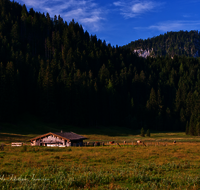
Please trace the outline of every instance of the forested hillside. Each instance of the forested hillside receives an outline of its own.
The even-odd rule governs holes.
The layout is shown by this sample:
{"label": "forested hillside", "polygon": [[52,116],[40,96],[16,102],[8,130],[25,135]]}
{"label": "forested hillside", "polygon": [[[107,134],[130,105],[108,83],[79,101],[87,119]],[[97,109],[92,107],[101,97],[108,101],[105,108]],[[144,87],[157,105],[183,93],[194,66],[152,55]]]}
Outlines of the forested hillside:
{"label": "forested hillside", "polygon": [[200,60],[194,58],[174,56],[173,60],[170,56],[143,59],[132,53],[130,49],[123,47],[112,47],[94,36],[83,30],[82,26],[72,20],[70,23],[64,22],[60,16],[51,19],[48,13],[46,15],[36,12],[32,9],[27,11],[26,6],[7,0],[0,0],[0,120],[2,122],[15,122],[18,115],[25,112],[33,114],[48,122],[57,122],[85,127],[91,126],[112,125],[126,126],[136,130],[142,127],[146,129],[167,130],[179,130],[184,131],[188,125],[187,132],[193,135],[199,135],[200,129],[199,96],[200,86]]}
{"label": "forested hillside", "polygon": [[192,57],[199,57],[200,55],[200,33],[197,31],[189,31],[191,32],[185,31],[181,31],[177,32],[168,32],[163,35],[158,36],[144,40],[141,39],[130,43],[124,47],[130,48],[132,51],[137,50],[141,50],[145,51],[146,50],[150,52],[150,56],[156,57],[159,56],[163,56],[167,55],[173,57],[174,55],[178,55],[179,56],[184,55]]}

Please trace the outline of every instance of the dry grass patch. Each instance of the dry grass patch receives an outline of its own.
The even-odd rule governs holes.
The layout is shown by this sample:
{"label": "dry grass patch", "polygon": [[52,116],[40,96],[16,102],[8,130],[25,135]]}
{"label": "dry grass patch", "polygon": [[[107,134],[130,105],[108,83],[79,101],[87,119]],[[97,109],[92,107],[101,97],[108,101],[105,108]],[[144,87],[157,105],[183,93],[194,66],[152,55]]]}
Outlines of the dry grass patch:
{"label": "dry grass patch", "polygon": [[[200,176],[198,175],[200,168],[200,143],[196,142],[178,142],[174,144],[171,142],[167,142],[167,146],[163,146],[162,142],[148,142],[150,146],[133,146],[129,141],[128,146],[121,143],[121,147],[115,145],[96,147],[73,147],[67,148],[45,147],[33,147],[27,146],[26,150],[21,147],[15,147],[5,146],[4,151],[0,151],[0,176],[9,179],[9,175],[13,175],[17,177],[22,177],[27,176],[28,180],[23,186],[32,188],[36,187],[42,189],[44,184],[49,189],[124,189],[166,189],[166,187],[170,189],[185,189],[200,188]],[[22,187],[21,182],[11,182],[7,184],[8,189],[14,187]],[[31,177],[33,174],[39,179],[47,178],[47,181],[33,181]],[[5,186],[7,181],[0,180],[0,187]],[[94,140],[96,138],[102,139],[101,136],[93,136]],[[122,139],[120,137],[115,139]]]}

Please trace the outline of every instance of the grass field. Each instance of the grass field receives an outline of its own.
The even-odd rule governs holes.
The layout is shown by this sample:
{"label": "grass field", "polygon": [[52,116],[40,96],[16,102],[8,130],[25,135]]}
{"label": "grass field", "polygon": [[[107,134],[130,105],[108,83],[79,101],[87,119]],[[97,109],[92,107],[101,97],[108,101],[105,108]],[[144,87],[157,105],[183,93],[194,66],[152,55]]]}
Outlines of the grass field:
{"label": "grass field", "polygon": [[113,145],[101,147],[71,147],[66,148],[32,147],[28,146],[20,147],[16,147],[6,146],[4,151],[0,151],[0,187],[6,189],[89,189],[200,189],[200,143],[192,143],[181,142],[176,144],[168,143],[167,146],[160,145],[138,146],[122,146],[120,147]]}
{"label": "grass field", "polygon": [[[13,124],[2,123],[0,126],[0,143],[6,144],[4,150],[0,150],[0,188],[5,189],[99,189],[123,190],[132,189],[200,189],[200,137],[187,136],[182,132],[171,132],[159,133],[155,131],[151,133],[151,137],[139,137],[139,131],[134,131],[128,128],[108,127],[88,128],[83,130],[82,128],[66,126],[58,126],[54,124],[47,124],[28,116],[23,121]],[[32,147],[30,146],[16,147],[10,147],[10,142],[24,142],[29,145],[29,139],[36,136],[44,133],[58,131],[58,130],[71,131],[84,135],[89,138],[89,141],[101,141],[105,142],[113,140],[117,142],[121,143],[121,147],[114,145],[110,145],[98,147],[67,147],[63,148],[49,147]],[[147,146],[134,146],[131,144],[137,140],[143,140]],[[123,141],[127,141],[130,145],[123,145]],[[171,143],[176,140],[176,144]]]}

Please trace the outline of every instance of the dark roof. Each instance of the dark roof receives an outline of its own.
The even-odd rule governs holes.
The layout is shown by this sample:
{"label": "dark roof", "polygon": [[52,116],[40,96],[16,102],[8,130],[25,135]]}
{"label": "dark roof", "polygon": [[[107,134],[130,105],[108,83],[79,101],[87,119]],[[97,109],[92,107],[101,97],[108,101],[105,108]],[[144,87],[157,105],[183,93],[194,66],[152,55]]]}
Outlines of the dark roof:
{"label": "dark roof", "polygon": [[57,133],[53,133],[59,136],[63,137],[70,140],[75,140],[84,139],[88,139],[85,137],[72,132],[55,132]]}
{"label": "dark roof", "polygon": [[56,132],[54,133],[50,132],[48,133],[47,133],[43,135],[41,135],[31,139],[29,140],[31,141],[42,138],[49,135],[53,135],[56,136],[61,137],[67,140],[83,140],[88,138],[85,137],[72,132]]}

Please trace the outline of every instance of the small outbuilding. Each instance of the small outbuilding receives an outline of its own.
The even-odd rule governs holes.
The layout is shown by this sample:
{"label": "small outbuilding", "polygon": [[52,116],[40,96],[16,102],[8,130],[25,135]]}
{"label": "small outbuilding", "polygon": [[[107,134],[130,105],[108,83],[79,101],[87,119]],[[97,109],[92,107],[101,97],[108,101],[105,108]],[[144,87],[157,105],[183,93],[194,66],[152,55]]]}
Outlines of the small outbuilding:
{"label": "small outbuilding", "polygon": [[46,134],[30,139],[31,143],[31,146],[57,146],[61,147],[70,146],[83,146],[83,140],[88,139],[85,137],[72,132],[64,132],[60,131],[62,132],[56,132],[54,133],[50,132]]}

